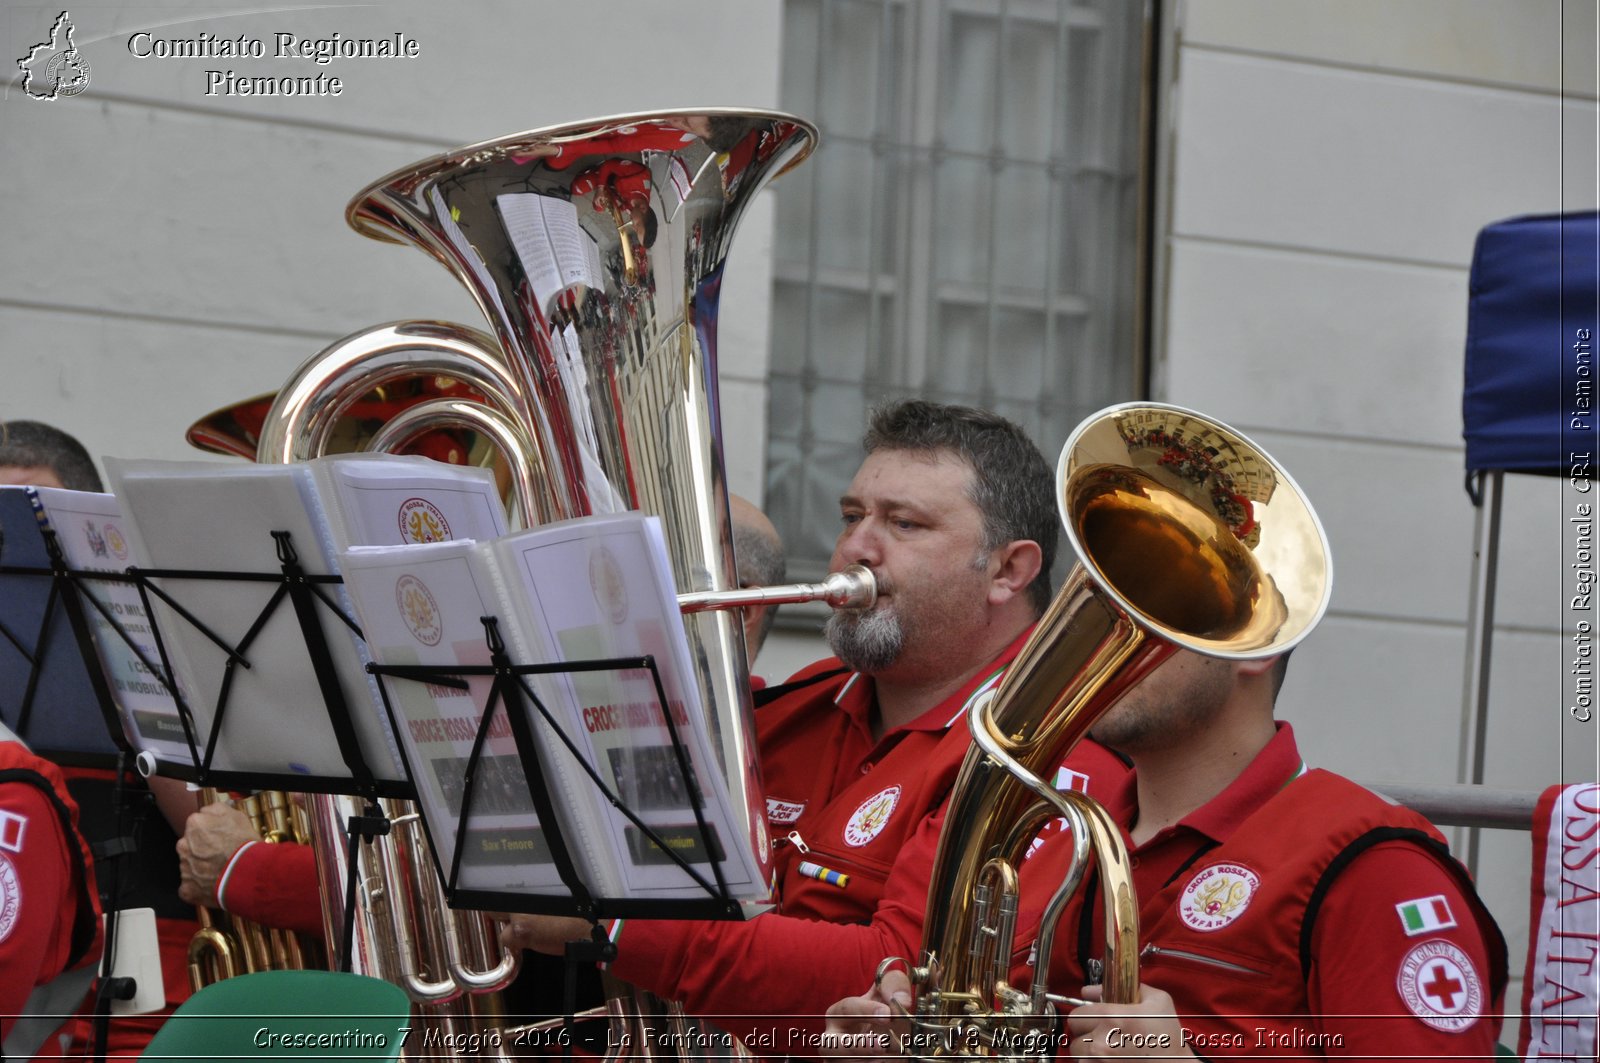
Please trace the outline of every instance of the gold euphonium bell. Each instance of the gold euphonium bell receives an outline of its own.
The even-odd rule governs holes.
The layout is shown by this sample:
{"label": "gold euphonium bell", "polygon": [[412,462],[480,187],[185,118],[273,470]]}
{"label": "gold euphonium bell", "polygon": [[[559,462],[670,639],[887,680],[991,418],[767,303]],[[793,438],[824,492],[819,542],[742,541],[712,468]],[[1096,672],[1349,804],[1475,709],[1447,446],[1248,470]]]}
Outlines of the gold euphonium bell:
{"label": "gold euphonium bell", "polygon": [[[953,789],[931,879],[921,961],[910,973],[918,995],[913,1017],[925,1055],[1034,1056],[1060,999],[1048,991],[1050,953],[1059,913],[1080,883],[1091,852],[1098,864],[1106,929],[1103,1000],[1133,1003],[1138,987],[1138,904],[1119,827],[1098,804],[1076,791],[1056,791],[1049,783],[1058,765],[1107,709],[1178,648],[1221,659],[1261,659],[1287,653],[1321,620],[1331,589],[1331,565],[1324,531],[1308,502],[1282,467],[1243,435],[1213,419],[1171,405],[1131,404],[1109,408],[1083,422],[1065,444],[1058,466],[1057,493],[1068,540],[1080,559],[995,692],[968,710],[974,741]],[[1043,907],[1032,986],[1025,991],[1009,984],[1018,901],[1016,872],[1031,841],[1047,821],[1059,815],[1069,823],[1074,851],[1068,876]]]}
{"label": "gold euphonium bell", "polygon": [[[190,431],[198,444],[238,452],[251,437],[259,461],[298,461],[347,446],[386,451],[447,437],[468,451],[487,440],[526,525],[635,508],[661,518],[680,594],[686,599],[685,625],[710,730],[742,829],[764,869],[771,865],[754,748],[752,707],[741,625],[724,609],[736,589],[717,388],[716,325],[723,267],[736,226],[766,182],[811,153],[817,132],[806,122],[778,113],[708,109],[621,117],[517,134],[436,156],[377,181],[350,201],[346,220],[364,236],[419,247],[466,286],[488,321],[488,333],[444,322],[394,322],[341,339],[300,367],[260,418],[250,404],[213,414]],[[383,424],[351,428],[364,406],[399,405]]]}

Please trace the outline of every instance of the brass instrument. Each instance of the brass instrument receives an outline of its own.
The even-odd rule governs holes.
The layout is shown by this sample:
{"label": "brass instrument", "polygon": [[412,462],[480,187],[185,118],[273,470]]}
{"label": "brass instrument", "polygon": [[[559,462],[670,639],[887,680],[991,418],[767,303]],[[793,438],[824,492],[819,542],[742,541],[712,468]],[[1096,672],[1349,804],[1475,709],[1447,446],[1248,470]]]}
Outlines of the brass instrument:
{"label": "brass instrument", "polygon": [[[642,114],[516,134],[439,155],[382,178],[351,200],[346,220],[364,236],[419,247],[464,283],[489,322],[490,333],[442,322],[393,322],[339,340],[301,366],[261,416],[254,402],[213,414],[191,429],[190,439],[214,449],[252,452],[258,461],[297,461],[339,448],[355,412],[403,391],[413,397],[380,423],[355,434],[364,450],[399,450],[446,435],[474,454],[485,441],[527,525],[634,508],[660,516],[686,612],[685,626],[714,746],[751,849],[768,868],[770,848],[754,747],[752,707],[742,627],[727,609],[744,601],[817,598],[863,608],[876,594],[865,569],[812,587],[763,593],[737,590],[722,452],[716,372],[716,326],[722,271],[736,226],[764,184],[811,153],[816,129],[786,114],[711,109],[692,113]],[[363,867],[356,967],[430,994],[439,974],[417,979],[410,967],[388,964],[411,925],[430,921],[427,910],[401,917],[379,911],[431,876],[425,864],[385,849],[381,867]],[[320,873],[327,885],[343,880],[342,798],[317,798]],[[327,904],[329,940],[340,940],[339,905]]]}
{"label": "brass instrument", "polygon": [[[1133,1003],[1138,991],[1138,904],[1119,827],[1100,806],[1079,792],[1057,792],[1045,781],[1101,714],[1178,648],[1225,659],[1267,658],[1289,651],[1319,622],[1331,590],[1331,568],[1325,535],[1315,514],[1288,474],[1254,443],[1222,423],[1175,406],[1131,404],[1109,408],[1081,424],[1067,441],[1058,464],[1057,493],[1068,540],[1080,559],[996,691],[968,710],[974,740],[952,793],[930,884],[921,962],[910,971],[917,997],[912,1020],[929,1055],[1035,1056],[1048,1039],[1030,1038],[1053,1022],[1057,998],[1049,992],[1049,962],[1058,914],[1078,887],[1091,852],[1098,863],[1106,919],[1104,1000]],[[1017,907],[1017,867],[1037,830],[1056,815],[1069,821],[1074,848],[1070,872],[1043,910],[1033,984],[1026,992],[1008,982]]]}
{"label": "brass instrument", "polygon": [[[192,938],[188,950],[188,967],[192,989],[197,991],[212,982],[246,973],[267,970],[296,970],[324,966],[322,942],[284,929],[264,927],[246,919],[200,906],[196,909],[201,928]],[[311,839],[304,809],[294,803],[291,795],[277,791],[263,791],[235,802],[266,844],[289,842],[308,845]],[[212,789],[201,789],[200,804],[210,804],[224,798]]]}

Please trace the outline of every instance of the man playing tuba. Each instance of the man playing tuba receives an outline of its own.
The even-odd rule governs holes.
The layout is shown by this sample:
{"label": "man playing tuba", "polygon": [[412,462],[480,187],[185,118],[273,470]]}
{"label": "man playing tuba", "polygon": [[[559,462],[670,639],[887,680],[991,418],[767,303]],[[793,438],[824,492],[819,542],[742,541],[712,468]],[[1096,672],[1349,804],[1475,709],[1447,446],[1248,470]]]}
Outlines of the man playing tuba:
{"label": "man playing tuba", "polygon": [[[779,840],[780,908],[746,922],[620,921],[610,927],[618,951],[610,972],[660,996],[679,999],[691,1013],[710,1014],[761,1054],[779,1055],[813,1048],[818,1031],[806,1025],[845,989],[861,984],[896,938],[879,919],[884,897],[927,889],[928,862],[910,867],[901,852],[923,838],[930,859],[941,808],[970,742],[963,713],[967,702],[996,683],[1051,597],[1048,574],[1058,538],[1051,471],[1019,427],[981,410],[907,400],[875,410],[863,443],[868,454],[840,503],[842,525],[830,567],[864,563],[878,579],[879,599],[867,612],[834,614],[826,631],[835,656],[758,695],[757,730],[772,835]],[[506,943],[552,953],[589,932],[583,920],[518,914],[507,931]],[[1121,763],[1086,742],[1077,770],[1101,780],[1122,773]],[[791,1015],[783,1024],[727,1017]]]}

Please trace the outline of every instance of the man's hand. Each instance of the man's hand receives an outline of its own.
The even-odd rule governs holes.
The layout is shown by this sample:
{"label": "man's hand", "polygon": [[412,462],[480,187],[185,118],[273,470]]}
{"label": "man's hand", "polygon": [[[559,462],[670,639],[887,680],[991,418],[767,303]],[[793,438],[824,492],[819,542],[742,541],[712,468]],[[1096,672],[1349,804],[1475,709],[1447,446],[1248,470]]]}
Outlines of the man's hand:
{"label": "man's hand", "polygon": [[181,877],[178,896],[186,903],[210,907],[217,907],[216,888],[228,862],[241,845],[260,838],[248,816],[230,805],[217,803],[208,805],[189,815],[183,835],[177,843]]}
{"label": "man's hand", "polygon": [[843,998],[828,1008],[823,1055],[836,1060],[866,1060],[901,1055],[900,1040],[910,1029],[905,1016],[912,1003],[909,980],[903,970],[889,969],[866,995]]}
{"label": "man's hand", "polygon": [[1172,999],[1165,991],[1141,984],[1138,1004],[1100,1004],[1102,989],[1098,986],[1084,987],[1084,998],[1094,1002],[1072,1010],[1067,1018],[1071,1038],[1070,1051],[1075,1058],[1127,1058],[1196,1059],[1185,1043]]}
{"label": "man's hand", "polygon": [[567,942],[590,939],[592,924],[581,918],[516,913],[497,917],[506,920],[500,932],[500,940],[503,946],[510,949],[527,949],[555,956],[563,956]]}

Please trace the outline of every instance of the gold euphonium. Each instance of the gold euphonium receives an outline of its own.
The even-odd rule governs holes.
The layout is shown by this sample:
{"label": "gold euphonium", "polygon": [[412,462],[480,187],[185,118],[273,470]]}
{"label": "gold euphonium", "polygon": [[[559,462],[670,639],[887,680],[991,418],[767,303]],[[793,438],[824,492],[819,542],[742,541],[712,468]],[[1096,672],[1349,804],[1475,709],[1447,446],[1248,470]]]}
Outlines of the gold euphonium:
{"label": "gold euphonium", "polygon": [[[378,180],[350,202],[346,220],[363,235],[421,248],[466,285],[493,333],[440,322],[394,322],[339,340],[298,369],[263,416],[248,403],[210,416],[190,430],[196,444],[239,453],[243,436],[261,461],[297,461],[349,445],[351,416],[404,392],[394,416],[355,433],[364,450],[393,450],[450,440],[441,450],[492,451],[526,525],[635,508],[661,517],[680,594],[699,693],[741,827],[765,868],[771,858],[754,749],[752,707],[742,627],[725,609],[739,602],[725,479],[717,382],[716,325],[723,267],[738,222],[767,181],[811,153],[817,131],[803,121],[778,113],[712,110],[643,114],[517,134],[439,155]],[[764,600],[871,601],[870,574],[865,579]],[[342,848],[329,848],[325,882],[338,882]],[[356,928],[358,943],[377,920],[362,916]],[[336,830],[338,813],[318,815]]]}
{"label": "gold euphonium", "polygon": [[[322,942],[284,929],[267,927],[239,917],[198,906],[196,910],[201,929],[192,937],[188,950],[188,967],[192,989],[196,991],[213,982],[241,974],[269,970],[297,970],[324,966]],[[310,843],[311,839],[303,809],[296,806],[291,795],[278,791],[262,791],[235,802],[265,843]],[[216,802],[222,796],[214,789],[202,788],[199,800],[202,805]]]}
{"label": "gold euphonium", "polygon": [[[1080,884],[1091,852],[1098,864],[1105,917],[1104,1000],[1133,1003],[1138,987],[1138,904],[1119,827],[1097,803],[1075,791],[1057,791],[1049,784],[1059,764],[1103,712],[1178,648],[1225,659],[1265,658],[1287,652],[1311,630],[1326,608],[1332,577],[1326,539],[1316,515],[1287,473],[1260,448],[1225,424],[1176,406],[1132,404],[1108,408],[1081,424],[1069,439],[1058,463],[1057,493],[1068,540],[1080,559],[996,691],[968,711],[974,740],[952,793],[931,879],[921,961],[911,972],[917,998],[912,1017],[926,1055],[1037,1056],[1060,999],[1049,992],[1049,962],[1058,913]],[[1009,983],[1018,900],[1017,869],[1038,829],[1058,815],[1069,823],[1074,851],[1069,873],[1043,909],[1032,985],[1024,990]]]}

